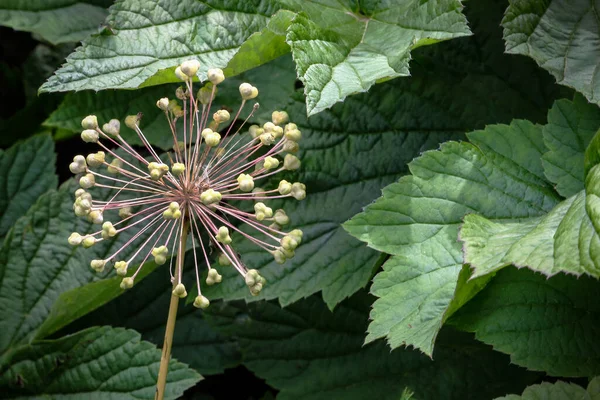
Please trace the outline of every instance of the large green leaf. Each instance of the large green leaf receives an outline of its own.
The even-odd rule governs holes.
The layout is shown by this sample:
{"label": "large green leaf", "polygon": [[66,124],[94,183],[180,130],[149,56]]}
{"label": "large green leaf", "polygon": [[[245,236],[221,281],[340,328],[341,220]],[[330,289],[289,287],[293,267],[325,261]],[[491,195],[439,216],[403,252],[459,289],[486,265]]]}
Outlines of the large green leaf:
{"label": "large green leaf", "polygon": [[[52,341],[40,341],[18,347],[11,352],[6,362],[0,369],[0,388],[3,398],[34,399],[44,398],[51,399],[66,399],[90,397],[96,399],[154,399],[156,384],[161,353],[154,345],[140,340],[140,335],[134,331],[108,327],[96,327]],[[198,373],[179,362],[171,359],[164,398],[175,399],[182,395],[184,390],[192,386],[202,378]]]}
{"label": "large green leaf", "polygon": [[600,374],[600,344],[597,339],[600,334],[600,307],[596,295],[600,289],[600,285],[597,280],[584,276],[577,278],[561,274],[548,279],[527,269],[505,268],[497,273],[495,278],[475,298],[462,308],[450,319],[450,323],[462,329],[476,333],[476,338],[493,346],[495,350],[510,354],[512,363],[537,371],[544,371],[553,376],[594,376]]}
{"label": "large green leaf", "polygon": [[56,156],[54,150],[54,143],[49,135],[40,135],[14,145],[6,151],[0,149],[0,241],[19,217],[26,213],[28,208],[34,204],[38,197],[48,190],[56,187],[58,181],[55,171]]}
{"label": "large green leaf", "polygon": [[27,31],[37,34],[43,39],[53,44],[69,42],[77,42],[86,38],[90,35],[99,31],[100,25],[109,13],[105,8],[111,2],[98,0],[94,1],[87,0],[32,0],[28,1],[14,0],[5,0],[0,5],[0,25],[7,26],[17,30]]}
{"label": "large green leaf", "polygon": [[517,391],[527,382],[536,379],[536,375],[511,366],[505,357],[474,341],[471,337],[447,330],[442,336],[433,361],[416,350],[398,349],[390,352],[383,342],[363,346],[364,330],[367,324],[370,299],[361,292],[340,304],[333,314],[320,299],[313,296],[282,309],[277,304],[266,302],[253,303],[233,313],[225,314],[221,311],[209,311],[209,322],[217,322],[222,330],[238,339],[244,355],[244,364],[269,384],[280,390],[277,399],[288,400],[293,399],[314,400],[318,399],[349,400],[369,398],[384,399],[399,399],[403,394],[412,393],[416,399],[490,398],[496,395]]}
{"label": "large green leaf", "polygon": [[322,111],[345,99],[348,95],[366,91],[378,81],[409,75],[410,51],[417,47],[471,34],[464,16],[461,12],[462,6],[459,0],[405,1],[400,4],[392,1],[369,1],[363,2],[324,0],[283,0],[284,4],[289,8],[303,13],[295,17],[287,33],[287,41],[291,48],[297,67],[298,77],[304,82],[308,116]]}
{"label": "large green leaf", "polygon": [[[112,88],[129,89],[178,81],[173,73],[174,67],[186,59],[195,58],[201,62],[199,76],[205,79],[207,69],[214,67],[225,68],[243,43],[252,34],[266,27],[270,17],[278,8],[273,0],[254,0],[250,2],[226,1],[205,1],[187,0],[181,1],[125,0],[116,3],[111,7],[107,22],[110,27],[105,34],[92,37],[84,41],[82,46],[69,56],[65,65],[39,89],[44,92],[92,89],[96,90]],[[229,74],[236,74],[265,62],[284,53],[269,50],[257,57],[252,51],[256,48],[249,45],[246,58],[236,59],[236,69],[228,70]],[[269,32],[276,28],[268,27]]]}
{"label": "large green leaf", "polygon": [[598,400],[600,397],[600,378],[594,378],[588,386],[587,390],[577,384],[558,381],[555,383],[544,382],[540,384],[530,386],[524,391],[522,395],[510,395],[497,398],[496,400]]}
{"label": "large green leaf", "polygon": [[367,341],[386,336],[392,348],[405,344],[414,346],[431,355],[436,335],[445,319],[457,286],[457,279],[463,263],[462,247],[457,240],[459,228],[465,214],[476,212],[493,218],[510,219],[542,215],[551,210],[558,201],[557,197],[543,178],[543,171],[540,159],[543,149],[540,126],[517,120],[508,125],[493,125],[467,135],[472,143],[444,142],[440,150],[427,152],[409,164],[412,174],[385,188],[381,198],[344,225],[347,230],[373,248],[393,255],[376,277],[371,290],[379,299],[374,303]]}
{"label": "large green leaf", "polygon": [[600,104],[600,83],[597,66],[600,61],[600,49],[596,44],[600,38],[599,32],[600,18],[595,9],[595,3],[587,0],[511,0],[502,23],[506,45],[506,52],[513,54],[520,54],[529,56],[555,77],[558,83],[571,87],[583,94],[587,99],[596,104]]}

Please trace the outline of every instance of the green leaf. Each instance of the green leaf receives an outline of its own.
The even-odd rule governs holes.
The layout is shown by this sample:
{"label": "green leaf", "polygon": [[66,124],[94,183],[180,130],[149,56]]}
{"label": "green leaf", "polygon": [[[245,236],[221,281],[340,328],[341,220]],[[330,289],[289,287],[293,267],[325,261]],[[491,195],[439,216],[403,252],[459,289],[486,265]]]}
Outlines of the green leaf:
{"label": "green leaf", "polygon": [[298,76],[305,84],[306,105],[309,116],[329,108],[352,94],[366,91],[378,81],[409,75],[410,51],[417,47],[431,44],[444,40],[470,35],[466,20],[461,12],[462,6],[459,0],[437,0],[428,2],[414,1],[404,2],[400,5],[390,1],[378,2],[342,2],[330,0],[310,1],[284,0],[284,4],[290,9],[303,12],[296,17],[288,30],[287,41],[291,48],[297,67]]}
{"label": "green leaf", "polygon": [[0,150],[0,200],[0,241],[2,240],[15,221],[27,211],[44,192],[56,187],[58,181],[55,171],[56,156],[54,150],[54,143],[49,135],[39,135],[22,142],[17,143],[7,150]]}
{"label": "green leaf", "polygon": [[597,280],[584,276],[577,278],[561,274],[549,278],[526,269],[506,268],[497,273],[495,278],[471,301],[460,309],[448,322],[461,329],[476,333],[476,338],[493,346],[495,350],[510,354],[512,363],[537,371],[544,371],[553,376],[575,377],[580,376],[590,377],[600,374],[600,347],[597,339],[600,332],[600,308],[596,294],[600,289],[600,285]]}
{"label": "green leaf", "polygon": [[[36,342],[16,348],[10,355],[0,374],[0,385],[4,398],[35,399],[43,398],[60,399],[91,397],[95,399],[154,399],[161,352],[154,345],[140,340],[140,335],[134,331],[108,327],[95,327],[57,340]],[[202,379],[198,373],[179,362],[171,359],[164,398],[173,399],[179,398],[187,388],[191,387]]]}
{"label": "green leaf", "polygon": [[431,355],[437,333],[448,316],[447,311],[454,296],[463,260],[461,245],[457,240],[459,228],[465,214],[476,212],[491,217],[508,219],[542,215],[551,210],[557,203],[557,197],[543,178],[543,171],[540,159],[543,149],[540,126],[517,120],[508,125],[493,125],[467,135],[472,143],[445,142],[438,151],[430,151],[408,164],[412,174],[385,188],[382,197],[344,225],[349,232],[373,248],[393,255],[374,280],[371,290],[379,299],[374,303],[367,342],[386,336],[392,348],[405,344],[416,347]]}
{"label": "green leaf", "polygon": [[266,302],[253,303],[229,315],[230,325],[222,323],[227,317],[222,312],[209,310],[210,322],[220,322],[220,328],[238,339],[244,353],[244,365],[279,390],[278,399],[333,400],[341,399],[348,400],[371,398],[382,399],[398,399],[404,394],[412,392],[417,399],[488,398],[517,390],[523,385],[536,379],[536,375],[511,366],[505,357],[474,341],[470,336],[449,330],[441,334],[440,343],[434,355],[434,361],[414,350],[398,349],[391,352],[382,342],[363,345],[364,330],[367,324],[370,298],[360,293],[338,305],[333,313],[315,296],[302,300],[282,309],[277,304]]}
{"label": "green leaf", "polygon": [[[173,72],[175,66],[188,59],[195,58],[201,62],[199,77],[205,79],[208,68],[225,68],[249,36],[266,27],[270,17],[278,8],[273,0],[255,0],[251,2],[228,1],[224,2],[187,0],[175,2],[164,0],[158,3],[150,0],[125,0],[114,4],[107,19],[111,34],[99,35],[90,38],[67,58],[67,63],[40,88],[40,92],[48,92],[92,89],[96,90],[112,88],[129,89],[178,81]],[[250,53],[257,47],[248,45],[247,56],[237,60],[229,73],[233,75],[256,66],[256,56]],[[268,50],[266,54],[259,55],[261,64],[281,54],[281,50]],[[271,32],[275,28],[271,26],[266,29]]]}
{"label": "green leaf", "polygon": [[543,155],[542,160],[546,177],[552,182],[556,184],[556,190],[564,197],[570,197],[583,189],[584,177],[584,157],[585,149],[600,126],[600,109],[596,106],[587,102],[582,96],[576,96],[573,102],[565,99],[556,101],[548,115],[548,122],[544,129],[544,142],[549,151]]}
{"label": "green leaf", "polygon": [[507,53],[527,55],[555,77],[558,83],[573,88],[583,94],[587,99],[596,104],[600,103],[599,91],[600,83],[597,66],[600,61],[600,50],[595,44],[600,38],[598,32],[599,18],[592,3],[586,0],[511,0],[502,23]]}
{"label": "green leaf", "polygon": [[[34,0],[30,1],[6,0],[0,6],[0,25],[7,26],[17,30],[31,32],[38,35],[43,39],[53,44],[69,42],[77,42],[84,39],[90,35],[98,32],[100,25],[108,15],[108,11],[103,7],[109,2],[78,0]],[[107,3],[103,5],[97,3]]]}
{"label": "green leaf", "polygon": [[540,384],[531,386],[525,389],[522,395],[510,395],[498,398],[495,400],[598,400],[598,395],[597,388],[600,383],[600,378],[594,378],[590,383],[587,390],[577,384],[559,381],[555,383],[544,382]]}
{"label": "green leaf", "polygon": [[[58,191],[52,191],[42,195],[23,217],[19,219],[9,232],[0,253],[0,318],[3,322],[3,328],[0,334],[0,353],[4,353],[7,348],[31,340],[50,313],[52,306],[62,293],[113,274],[109,267],[103,274],[98,275],[92,271],[88,264],[93,258],[104,259],[122,246],[136,233],[135,228],[126,230],[111,240],[100,242],[89,249],[75,248],[67,244],[67,239],[72,232],[88,233],[93,229],[90,223],[75,216],[73,212],[73,192],[77,189],[72,180],[60,187]],[[94,199],[105,199],[110,194],[105,191],[94,190]],[[120,254],[124,258],[131,256],[137,247],[126,247]]]}

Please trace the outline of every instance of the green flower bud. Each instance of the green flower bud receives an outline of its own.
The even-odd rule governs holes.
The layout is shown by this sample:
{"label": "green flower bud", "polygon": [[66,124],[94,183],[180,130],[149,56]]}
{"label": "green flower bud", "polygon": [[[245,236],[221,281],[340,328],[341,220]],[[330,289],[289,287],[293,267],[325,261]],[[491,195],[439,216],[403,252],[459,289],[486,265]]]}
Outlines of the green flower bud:
{"label": "green flower bud", "polygon": [[210,302],[205,296],[199,295],[194,299],[193,306],[197,308],[204,309],[206,309],[210,304]]}
{"label": "green flower bud", "polygon": [[[197,96],[201,104],[206,105],[208,104],[214,100],[213,91],[213,87],[212,83],[208,83],[198,91]],[[215,97],[218,91],[216,87],[215,88]]]}
{"label": "green flower bud", "polygon": [[174,289],[173,288],[172,294],[180,298],[184,298],[187,296],[187,292],[184,285],[182,283],[178,283]]}
{"label": "green flower bud", "polygon": [[291,131],[289,130],[294,130],[298,129],[297,125],[294,123],[287,123],[284,128],[284,132]]}
{"label": "green flower bud", "polygon": [[89,173],[80,178],[79,183],[82,188],[87,189],[93,187],[95,184],[95,178],[93,174]]}
{"label": "green flower bud", "polygon": [[272,145],[275,141],[275,136],[271,133],[266,132],[262,134],[259,137],[260,140],[263,145],[268,146]]}
{"label": "green flower bud", "polygon": [[131,129],[136,131],[136,128],[139,124],[139,122],[141,118],[141,113],[139,113],[135,115],[130,115],[125,118],[125,125]]}
{"label": "green flower bud", "polygon": [[271,133],[275,130],[276,126],[274,123],[270,122],[266,122],[263,126],[264,132]]}
{"label": "green flower bud", "polygon": [[295,253],[293,250],[286,249],[282,248],[280,248],[282,252],[287,259],[290,259],[294,257]]}
{"label": "green flower bud", "polygon": [[217,123],[221,123],[226,122],[230,119],[230,115],[228,111],[226,110],[219,110],[213,114],[213,118]]}
{"label": "green flower bud", "polygon": [[106,240],[110,238],[115,236],[117,234],[117,230],[116,230],[111,222],[107,221],[102,224],[102,238]]}
{"label": "green flower bud", "polygon": [[279,166],[279,160],[276,158],[275,157],[267,156],[264,160],[264,168],[268,170],[276,168]]}
{"label": "green flower bud", "polygon": [[81,243],[84,248],[89,248],[93,246],[97,241],[93,236],[88,236],[84,237]]}
{"label": "green flower bud", "polygon": [[300,160],[295,156],[291,154],[286,154],[284,158],[284,163],[283,165],[284,169],[289,170],[295,170],[300,168],[301,164]]}
{"label": "green flower bud", "polygon": [[120,284],[120,288],[124,290],[133,288],[134,283],[134,279],[131,277],[126,277],[124,278],[123,278]]}
{"label": "green flower bud", "polygon": [[70,171],[75,174],[82,173],[86,171],[86,159],[81,155],[76,155],[73,159],[73,161],[69,166]]}
{"label": "green flower bud", "polygon": [[287,139],[294,142],[298,142],[301,138],[301,134],[300,130],[296,129],[292,130],[289,130],[284,133],[286,139]]}
{"label": "green flower bud", "polygon": [[179,204],[176,202],[171,202],[169,205],[168,209],[163,212],[163,217],[167,220],[173,220],[178,219],[181,217],[182,213],[181,213]]}
{"label": "green flower bud", "polygon": [[75,197],[77,198],[81,196],[86,193],[87,193],[84,189],[80,188],[75,191]]}
{"label": "green flower bud", "polygon": [[188,77],[193,78],[197,73],[200,66],[200,62],[198,60],[192,59],[194,60],[188,60],[181,63],[180,67],[180,71]]}
{"label": "green flower bud", "polygon": [[288,235],[285,235],[280,241],[281,247],[286,250],[295,250],[299,244],[292,236]]}
{"label": "green flower bud", "polygon": [[156,104],[158,108],[164,111],[167,111],[168,109],[169,103],[169,99],[165,97],[158,100]]}
{"label": "green flower bud", "polygon": [[282,226],[288,225],[290,221],[290,219],[287,215],[283,209],[279,209],[275,211],[274,218],[275,222],[279,225]]}
{"label": "green flower bud", "polygon": [[115,136],[115,137],[119,135],[120,131],[120,121],[116,119],[111,119],[109,122],[104,124],[102,128],[103,132],[108,135]]}
{"label": "green flower bud", "polygon": [[216,269],[212,268],[208,270],[208,274],[206,280],[207,285],[214,285],[215,283],[219,283],[222,281],[222,277],[218,272]]}
{"label": "green flower bud", "polygon": [[77,246],[81,244],[83,240],[83,237],[78,233],[74,232],[72,232],[68,239],[68,243],[73,246]]}
{"label": "green flower bud", "polygon": [[102,165],[105,161],[105,154],[103,151],[99,151],[96,153],[91,153],[86,157],[87,163],[90,167],[98,167]]}
{"label": "green flower bud", "polygon": [[107,167],[107,171],[109,174],[116,175],[118,174],[120,169],[122,169],[123,163],[120,159],[114,158],[111,162]]}
{"label": "green flower bud", "polygon": [[283,135],[283,128],[279,126],[275,126],[272,132],[271,132],[276,139],[282,137]]}
{"label": "green flower bud", "polygon": [[294,182],[291,188],[291,193],[293,197],[297,200],[303,200],[306,196],[306,186],[303,184],[298,182]]}
{"label": "green flower bud", "polygon": [[292,184],[285,180],[281,180],[278,186],[278,190],[281,195],[286,195],[291,193],[292,188]]}
{"label": "green flower bud", "polygon": [[290,232],[287,234],[291,237],[299,244],[302,242],[303,232],[299,229],[295,229]]}
{"label": "green flower bud", "polygon": [[254,181],[252,176],[247,174],[240,174],[237,179],[237,181],[239,185],[239,189],[244,192],[249,192],[253,190],[254,186]]}
{"label": "green flower bud", "polygon": [[283,146],[283,151],[285,151],[291,153],[295,153],[299,151],[299,145],[297,142],[291,141],[286,141]]}
{"label": "green flower bud", "polygon": [[87,129],[83,131],[82,130],[81,136],[82,140],[87,143],[97,143],[99,138],[99,135],[97,131],[91,129]]}
{"label": "green flower bud", "polygon": [[224,226],[221,226],[218,231],[217,235],[215,237],[217,241],[226,245],[229,245],[232,241],[231,237],[230,237],[228,228]]}
{"label": "green flower bud", "polygon": [[285,263],[287,259],[282,250],[278,248],[271,253],[273,255],[275,262],[279,264],[283,264]]}
{"label": "green flower bud", "polygon": [[115,263],[114,267],[116,271],[117,275],[121,276],[125,276],[127,274],[128,264],[126,261],[119,261]]}
{"label": "green flower bud", "polygon": [[177,143],[173,145],[173,151],[177,152],[181,152],[185,150],[185,145],[183,141],[178,141]]}
{"label": "green flower bud", "polygon": [[283,111],[273,111],[272,116],[272,120],[275,125],[281,125],[287,123],[289,120],[289,116],[287,112]]}
{"label": "green flower bud", "polygon": [[220,253],[217,260],[218,260],[218,264],[222,266],[227,266],[231,265],[231,262],[227,255],[223,253]]}
{"label": "green flower bud", "polygon": [[207,189],[207,190],[201,193],[200,198],[203,203],[203,204],[208,205],[220,202],[222,198],[222,194],[212,189]]}
{"label": "green flower bud", "polygon": [[169,254],[168,248],[164,245],[162,246],[156,247],[153,249],[151,254],[153,255],[155,259],[155,263],[158,265],[163,265],[166,261]]}
{"label": "green flower bud", "polygon": [[214,132],[211,128],[207,128],[202,131],[202,136],[205,141],[206,144],[210,147],[217,147],[220,142],[221,136],[218,132]]}
{"label": "green flower bud", "polygon": [[260,194],[266,191],[262,188],[260,187],[255,187],[252,192],[252,193],[255,197],[259,196],[263,196],[263,194]]}
{"label": "green flower bud", "polygon": [[225,78],[222,70],[217,68],[212,68],[207,71],[207,75],[208,79],[213,85],[217,85],[222,82],[223,82]]}
{"label": "green flower bud", "polygon": [[97,117],[94,115],[89,115],[82,120],[81,124],[82,128],[86,130],[91,129],[89,130],[94,130],[98,128],[98,124]]}
{"label": "green flower bud", "polygon": [[[189,91],[182,86],[181,86],[176,89],[176,97],[180,100],[185,100],[189,99]],[[168,109],[168,104],[167,107]]]}
{"label": "green flower bud", "polygon": [[249,100],[257,97],[258,95],[258,89],[248,83],[242,83],[239,87],[239,89],[241,96],[243,100]]}
{"label": "green flower bud", "polygon": [[103,223],[103,214],[101,210],[92,210],[87,216],[89,221],[95,224],[99,225]]}
{"label": "green flower bud", "polygon": [[265,218],[269,218],[273,216],[273,212],[271,208],[267,207],[264,203],[260,202],[258,202],[254,205],[255,215],[257,220],[260,221],[264,220]]}
{"label": "green flower bud", "polygon": [[259,275],[258,271],[254,269],[250,269],[246,274],[245,279],[246,285],[250,288],[250,292],[253,296],[257,296],[260,292],[266,283],[266,281],[263,277]]}
{"label": "green flower bud", "polygon": [[124,219],[129,217],[133,215],[131,207],[122,207],[124,208],[120,208],[118,214],[121,219]]}
{"label": "green flower bud", "polygon": [[168,165],[161,163],[154,162],[150,162],[147,166],[151,179],[157,181],[161,179],[167,172],[168,174],[169,169]]}
{"label": "green flower bud", "polygon": [[91,268],[95,270],[98,273],[100,273],[104,271],[105,266],[107,262],[106,260],[97,259],[93,259],[90,264]]}
{"label": "green flower bud", "polygon": [[177,177],[181,176],[185,171],[185,165],[182,163],[174,163],[171,168],[173,175]]}

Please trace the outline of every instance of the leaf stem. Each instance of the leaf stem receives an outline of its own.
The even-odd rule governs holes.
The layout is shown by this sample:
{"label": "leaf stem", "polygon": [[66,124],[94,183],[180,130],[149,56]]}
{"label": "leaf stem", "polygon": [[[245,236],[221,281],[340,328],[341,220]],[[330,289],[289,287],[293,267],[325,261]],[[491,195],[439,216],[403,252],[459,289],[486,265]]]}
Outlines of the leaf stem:
{"label": "leaf stem", "polygon": [[[169,310],[164,339],[159,370],[156,387],[155,400],[162,400],[164,399],[168,370],[171,354],[172,344],[179,301],[179,297],[172,293],[169,308]],[[185,221],[183,227],[182,234],[181,234],[178,248],[177,261],[175,276],[173,280],[173,289],[180,282],[185,254],[185,248],[188,232],[189,222]]]}

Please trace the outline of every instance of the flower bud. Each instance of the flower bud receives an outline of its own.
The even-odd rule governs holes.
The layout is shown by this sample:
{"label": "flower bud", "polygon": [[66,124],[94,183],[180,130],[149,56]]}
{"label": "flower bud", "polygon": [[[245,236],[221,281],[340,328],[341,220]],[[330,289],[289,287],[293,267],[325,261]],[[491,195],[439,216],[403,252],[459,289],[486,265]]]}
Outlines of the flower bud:
{"label": "flower bud", "polygon": [[117,234],[117,230],[116,230],[111,222],[107,221],[102,224],[102,238],[106,240],[110,238],[115,236]]}
{"label": "flower bud", "polygon": [[97,117],[94,115],[89,115],[82,120],[81,125],[83,129],[88,130],[94,130],[98,128],[98,124]]}
{"label": "flower bud", "polygon": [[266,132],[262,134],[259,137],[260,140],[263,145],[268,146],[272,145],[275,141],[275,137],[272,133],[268,133]]}
{"label": "flower bud", "polygon": [[291,154],[286,154],[284,158],[284,166],[283,164],[284,169],[289,170],[295,170],[300,168],[301,164],[300,160],[295,156]]}
{"label": "flower bud", "polygon": [[249,100],[254,98],[257,97],[258,93],[258,89],[248,83],[242,83],[239,87],[239,89],[241,96],[243,100]]}
{"label": "flower bud", "polygon": [[93,246],[97,241],[93,236],[88,236],[84,237],[81,243],[84,248],[89,248]]}
{"label": "flower bud", "polygon": [[136,128],[139,124],[139,122],[141,118],[141,113],[139,113],[135,115],[130,115],[125,118],[125,125],[131,129],[136,131]]}
{"label": "flower bud", "polygon": [[179,219],[182,215],[179,204],[176,202],[171,202],[169,205],[168,209],[163,212],[163,217],[167,220],[172,220]]}
{"label": "flower bud", "polygon": [[295,229],[288,233],[288,236],[292,237],[299,245],[302,242],[303,232],[299,229]]}
{"label": "flower bud", "polygon": [[154,162],[150,162],[147,166],[151,179],[157,181],[161,179],[167,172],[168,174],[169,169],[168,165],[162,163]]}
{"label": "flower bud", "polygon": [[115,136],[115,137],[119,135],[120,131],[120,121],[116,119],[111,119],[109,122],[104,124],[102,128],[103,132],[108,135]]}
{"label": "flower bud", "polygon": [[105,154],[103,151],[99,151],[96,153],[91,153],[86,157],[87,163],[90,167],[98,167],[102,165],[105,161]]}
{"label": "flower bud", "polygon": [[299,146],[297,142],[291,141],[286,141],[283,146],[283,151],[289,152],[290,153],[294,153],[298,152],[299,148]]}
{"label": "flower bud", "polygon": [[275,126],[271,132],[276,139],[282,137],[283,135],[283,128],[279,126]]}
{"label": "flower bud", "polygon": [[75,191],[75,197],[77,198],[81,196],[86,193],[87,193],[84,189],[80,188]]}
{"label": "flower bud", "polygon": [[203,203],[203,204],[208,205],[221,201],[222,195],[218,192],[212,189],[209,189],[201,193],[200,198]]}
{"label": "flower bud", "polygon": [[161,246],[153,248],[152,252],[151,253],[154,257],[155,263],[158,265],[162,265],[166,263],[167,258],[169,254],[168,248],[164,245]]}
{"label": "flower bud", "polygon": [[264,129],[257,125],[251,125],[249,128],[249,133],[253,139],[257,138],[258,137],[264,133]]}
{"label": "flower bud", "polygon": [[169,99],[165,97],[158,100],[156,104],[158,108],[164,111],[167,111],[168,109],[169,103]]}
{"label": "flower bud", "polygon": [[106,260],[97,259],[93,259],[90,264],[91,268],[95,270],[98,273],[100,273],[104,271],[105,266],[107,262]]}
{"label": "flower bud", "polygon": [[285,180],[281,180],[278,186],[278,190],[281,195],[286,195],[291,193],[292,188],[292,184]]}
{"label": "flower bud", "polygon": [[254,186],[254,181],[252,176],[247,174],[240,174],[237,179],[237,181],[239,185],[239,189],[244,192],[249,192],[253,190]]}
{"label": "flower bud", "polygon": [[185,165],[182,163],[174,163],[171,168],[171,170],[174,176],[178,177],[182,175],[185,171]]}
{"label": "flower bud", "polygon": [[88,220],[94,224],[95,224],[99,225],[103,223],[103,214],[101,210],[92,210],[88,215]]}
{"label": "flower bud", "polygon": [[303,184],[298,182],[294,182],[291,188],[291,193],[293,197],[297,200],[303,200],[306,196],[306,186]]}
{"label": "flower bud", "polygon": [[290,221],[290,219],[287,215],[283,209],[279,209],[275,211],[274,218],[275,222],[279,225],[282,226],[288,225]]}
{"label": "flower bud", "polygon": [[134,279],[131,277],[126,277],[124,278],[123,278],[120,284],[120,288],[124,290],[133,288],[134,283]]}
{"label": "flower bud", "polygon": [[218,132],[214,132],[211,128],[207,128],[202,131],[202,136],[205,141],[206,144],[210,147],[217,147],[220,142],[221,136]]}
{"label": "flower bud", "polygon": [[215,237],[217,241],[226,245],[229,245],[232,241],[231,237],[230,237],[228,228],[224,226],[221,226],[218,231],[217,235]]}
{"label": "flower bud", "polygon": [[197,308],[206,309],[210,304],[210,302],[205,296],[199,295],[194,299],[193,306]]}
{"label": "flower bud", "polygon": [[230,115],[228,111],[226,110],[219,110],[213,114],[213,119],[218,123],[222,123],[226,122],[230,119]]}
{"label": "flower bud", "polygon": [[282,250],[278,248],[271,253],[273,255],[275,262],[279,264],[283,264],[285,263],[287,259]]}
{"label": "flower bud", "polygon": [[285,138],[293,142],[298,142],[301,138],[301,134],[300,130],[296,129],[291,129],[293,130],[288,130],[284,132]]}
{"label": "flower bud", "polygon": [[82,130],[81,136],[82,140],[87,143],[97,143],[99,138],[99,135],[97,131],[91,129],[87,129],[83,131]]}
{"label": "flower bud", "polygon": [[[203,87],[199,90],[197,96],[201,104],[206,105],[213,101],[215,96],[217,92],[217,88],[212,85],[212,83],[208,83]],[[214,88],[214,96],[213,93],[213,86]]]}
{"label": "flower bud", "polygon": [[79,183],[82,188],[87,189],[93,187],[95,184],[95,178],[93,174],[89,173],[80,178]]}
{"label": "flower bud", "polygon": [[217,260],[218,260],[218,264],[222,266],[227,266],[231,265],[231,262],[227,255],[223,253],[220,253]]}
{"label": "flower bud", "polygon": [[274,111],[272,114],[272,120],[275,125],[281,125],[287,123],[289,120],[289,116],[287,112],[283,111]]}
{"label": "flower bud", "polygon": [[222,281],[222,277],[215,268],[210,268],[206,279],[206,283],[209,285],[214,285],[215,283],[219,283]]}
{"label": "flower bud", "polygon": [[179,141],[173,145],[173,151],[178,152],[183,152],[185,149],[185,144],[183,141]]}
{"label": "flower bud", "polygon": [[250,291],[253,296],[257,296],[260,292],[262,288],[266,283],[266,280],[260,275],[256,269],[251,269],[246,272],[245,278],[245,284],[249,287]]}
{"label": "flower bud", "polygon": [[276,168],[279,166],[279,160],[276,158],[269,156],[267,156],[264,160],[264,168],[268,170]]}
{"label": "flower bud", "polygon": [[265,218],[269,218],[273,216],[273,212],[271,208],[266,206],[265,204],[261,202],[257,202],[254,206],[255,214],[257,220],[260,221],[264,220]]}
{"label": "flower bud", "polygon": [[270,122],[266,122],[263,126],[264,132],[273,133],[274,129],[275,131],[276,126],[274,123]]}
{"label": "flower bud", "polygon": [[291,131],[289,130],[294,130],[298,129],[297,125],[294,123],[287,123],[284,128],[284,132]]}
{"label": "flower bud", "polygon": [[83,240],[83,237],[78,233],[74,232],[72,232],[68,239],[68,243],[73,246],[77,246],[81,244]]}
{"label": "flower bud", "polygon": [[182,86],[181,86],[177,88],[175,93],[177,98],[180,100],[185,100],[189,99],[189,91]]}
{"label": "flower bud", "polygon": [[133,215],[132,208],[130,207],[122,207],[124,208],[120,208],[118,214],[121,219],[123,219],[131,217]]}
{"label": "flower bud", "polygon": [[187,292],[184,285],[182,283],[178,283],[174,289],[173,288],[172,294],[180,298],[184,298],[187,296]]}
{"label": "flower bud", "polygon": [[107,171],[109,174],[116,175],[118,174],[120,169],[121,169],[123,164],[121,160],[116,158],[111,161],[111,162],[107,167]]}
{"label": "flower bud", "polygon": [[73,161],[69,166],[70,171],[75,174],[82,173],[86,171],[86,159],[81,155],[76,155],[73,159]]}
{"label": "flower bud", "polygon": [[299,244],[294,238],[288,234],[281,239],[280,242],[282,248],[288,250],[295,250]]}
{"label": "flower bud", "polygon": [[125,276],[127,274],[128,264],[126,261],[119,261],[115,263],[114,267],[116,271],[117,275],[121,276]]}
{"label": "flower bud", "polygon": [[191,78],[192,78],[196,75],[198,70],[200,66],[200,62],[198,60],[192,59],[194,60],[188,60],[181,63],[180,67],[180,71],[184,74]]}
{"label": "flower bud", "polygon": [[175,70],[175,74],[177,78],[183,81],[186,81],[190,78],[185,74],[183,73],[180,66],[178,66]]}
{"label": "flower bud", "polygon": [[208,79],[213,85],[217,85],[222,82],[223,82],[225,78],[222,70],[217,68],[212,68],[207,71],[207,75]]}

